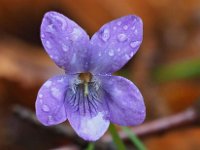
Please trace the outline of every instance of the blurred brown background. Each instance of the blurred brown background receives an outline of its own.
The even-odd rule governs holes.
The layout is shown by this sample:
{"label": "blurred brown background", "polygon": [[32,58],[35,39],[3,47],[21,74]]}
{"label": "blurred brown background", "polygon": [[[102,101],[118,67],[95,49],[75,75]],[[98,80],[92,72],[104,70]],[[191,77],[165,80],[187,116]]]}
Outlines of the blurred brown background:
{"label": "blurred brown background", "polygon": [[[42,126],[34,122],[33,119],[24,119],[20,109],[17,109],[18,115],[14,114],[16,106],[23,106],[26,110],[34,112],[34,104],[38,89],[44,81],[55,74],[62,72],[50,59],[44,51],[41,44],[39,35],[40,29],[40,24],[44,13],[50,10],[57,11],[64,14],[76,22],[81,26],[91,35],[95,32],[105,23],[119,17],[130,14],[135,14],[141,17],[144,23],[144,41],[139,51],[134,57],[118,74],[128,77],[141,89],[144,96],[147,107],[147,122],[175,114],[185,110],[200,98],[200,0],[147,0],[143,1],[123,0],[60,0],[56,1],[52,0],[14,0],[10,1],[6,0],[1,0],[0,3],[0,117],[0,149],[18,149],[23,150],[40,149],[42,150],[63,147],[70,149],[82,149],[87,145],[83,141],[67,137],[61,133],[57,133]],[[193,123],[186,126],[181,125],[177,128],[157,134],[157,133],[147,136],[142,136],[142,140],[149,150],[196,150],[200,149],[200,129],[198,123]],[[129,148],[134,150],[134,147]]]}

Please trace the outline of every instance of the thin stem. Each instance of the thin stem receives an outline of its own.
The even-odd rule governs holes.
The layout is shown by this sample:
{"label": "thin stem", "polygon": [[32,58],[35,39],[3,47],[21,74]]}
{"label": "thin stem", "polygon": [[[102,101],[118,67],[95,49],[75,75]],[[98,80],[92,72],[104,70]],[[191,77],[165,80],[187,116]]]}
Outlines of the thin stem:
{"label": "thin stem", "polygon": [[126,150],[125,146],[123,142],[119,136],[117,131],[114,125],[112,124],[110,124],[109,130],[112,136],[112,138],[117,147],[118,150]]}
{"label": "thin stem", "polygon": [[144,145],[136,135],[136,134],[133,133],[132,130],[127,127],[122,127],[122,128],[132,142],[136,147],[138,150],[147,150],[145,146]]}
{"label": "thin stem", "polygon": [[95,146],[95,143],[90,142],[85,150],[94,150]]}

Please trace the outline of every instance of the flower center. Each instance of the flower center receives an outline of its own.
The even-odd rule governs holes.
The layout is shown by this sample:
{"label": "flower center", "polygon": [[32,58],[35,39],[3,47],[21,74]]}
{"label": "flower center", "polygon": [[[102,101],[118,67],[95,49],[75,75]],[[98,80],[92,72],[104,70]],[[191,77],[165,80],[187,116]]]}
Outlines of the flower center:
{"label": "flower center", "polygon": [[92,77],[92,74],[88,72],[86,73],[81,73],[80,72],[79,77],[83,82],[87,82],[87,83],[91,81]]}
{"label": "flower center", "polygon": [[92,74],[88,72],[89,73],[80,73],[79,76],[80,80],[82,80],[84,85],[84,91],[83,89],[84,93],[84,96],[87,96],[89,93],[88,83],[90,82],[92,78]]}

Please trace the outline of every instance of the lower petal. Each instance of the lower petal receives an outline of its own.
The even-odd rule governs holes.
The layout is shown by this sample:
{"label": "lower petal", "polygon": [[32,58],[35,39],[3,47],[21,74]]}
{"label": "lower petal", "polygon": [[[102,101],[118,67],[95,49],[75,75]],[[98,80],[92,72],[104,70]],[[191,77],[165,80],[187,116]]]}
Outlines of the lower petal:
{"label": "lower petal", "polygon": [[107,111],[107,107],[103,98],[102,99],[103,95],[100,89],[95,89],[95,84],[94,86],[92,82],[88,88],[89,93],[86,96],[84,93],[84,87],[81,85],[75,86],[77,87],[71,90],[72,91],[68,90],[66,100],[66,110],[69,122],[78,135],[84,139],[90,141],[95,141],[99,139],[105,133],[108,128],[110,122],[106,119]]}
{"label": "lower petal", "polygon": [[102,82],[102,86],[107,96],[106,101],[108,105],[109,113],[109,119],[110,121],[119,125],[128,126],[141,124],[144,120],[146,115],[145,105],[143,99],[143,98],[139,90],[132,82],[125,78],[117,76],[106,76],[102,77],[102,75],[100,78]]}
{"label": "lower petal", "polygon": [[78,135],[84,139],[90,141],[95,141],[99,139],[105,133],[109,126],[109,121],[104,119],[104,114],[101,112],[99,112],[96,116],[92,117],[86,116],[81,116],[77,113],[69,113],[68,116],[69,114],[68,118],[71,125]]}
{"label": "lower petal", "polygon": [[36,106],[36,115],[39,121],[43,124],[47,126],[58,124],[65,121],[67,118],[64,105],[65,94],[67,89],[68,77],[63,75],[64,76],[56,76],[51,78],[44,83],[40,89],[38,93],[38,94],[35,106]]}

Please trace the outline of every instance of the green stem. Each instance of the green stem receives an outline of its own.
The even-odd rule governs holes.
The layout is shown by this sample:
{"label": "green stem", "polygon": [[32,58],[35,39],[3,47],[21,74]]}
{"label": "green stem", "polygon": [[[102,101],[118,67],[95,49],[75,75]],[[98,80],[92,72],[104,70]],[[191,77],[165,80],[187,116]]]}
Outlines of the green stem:
{"label": "green stem", "polygon": [[126,150],[125,146],[123,142],[119,136],[117,131],[114,125],[112,124],[110,124],[109,129],[110,132],[112,136],[113,140],[116,145],[118,150]]}
{"label": "green stem", "polygon": [[132,131],[132,130],[127,127],[122,127],[122,128],[124,131],[128,136],[132,142],[136,147],[138,150],[147,150],[145,146],[144,145],[140,140]]}
{"label": "green stem", "polygon": [[85,150],[94,150],[95,144],[95,143],[90,142]]}

